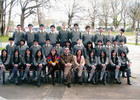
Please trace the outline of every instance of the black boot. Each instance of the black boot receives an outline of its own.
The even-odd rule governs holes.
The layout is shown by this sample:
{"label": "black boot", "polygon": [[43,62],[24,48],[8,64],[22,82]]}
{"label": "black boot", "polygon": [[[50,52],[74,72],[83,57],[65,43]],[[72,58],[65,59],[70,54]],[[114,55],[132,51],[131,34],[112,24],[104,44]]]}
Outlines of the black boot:
{"label": "black boot", "polygon": [[67,86],[69,88],[71,88],[71,83],[68,83]]}

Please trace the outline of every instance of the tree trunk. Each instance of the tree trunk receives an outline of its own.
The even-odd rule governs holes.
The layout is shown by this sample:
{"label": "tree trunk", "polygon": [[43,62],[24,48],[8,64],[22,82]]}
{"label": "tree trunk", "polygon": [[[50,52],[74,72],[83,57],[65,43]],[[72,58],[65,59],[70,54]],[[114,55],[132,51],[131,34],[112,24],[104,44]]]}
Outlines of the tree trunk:
{"label": "tree trunk", "polygon": [[6,36],[10,35],[9,34],[9,31],[11,19],[11,15],[12,7],[14,1],[12,1],[10,5],[9,14],[7,26],[6,32]]}
{"label": "tree trunk", "polygon": [[108,22],[107,18],[106,20],[105,18],[105,28],[107,31]]}
{"label": "tree trunk", "polygon": [[24,30],[24,22],[25,18],[24,15],[24,11],[22,11],[21,18],[20,17],[20,22],[23,32]]}
{"label": "tree trunk", "polygon": [[126,22],[124,18],[123,27],[125,31],[126,29]]}
{"label": "tree trunk", "polygon": [[68,22],[68,27],[70,30],[71,27],[72,17],[69,17]]}
{"label": "tree trunk", "polygon": [[90,31],[94,32],[95,23],[96,22],[92,21],[91,26],[92,26],[92,30]]}
{"label": "tree trunk", "polygon": [[135,26],[136,21],[134,17],[133,19],[133,34],[135,34],[136,30],[136,24]]}

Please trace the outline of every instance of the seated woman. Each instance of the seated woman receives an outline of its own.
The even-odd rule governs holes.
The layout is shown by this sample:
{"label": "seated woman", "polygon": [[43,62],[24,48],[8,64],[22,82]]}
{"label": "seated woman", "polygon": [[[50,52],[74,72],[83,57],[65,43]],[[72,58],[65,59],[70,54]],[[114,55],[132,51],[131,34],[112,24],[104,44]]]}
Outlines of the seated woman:
{"label": "seated woman", "polygon": [[[91,50],[89,53],[88,57],[87,58],[87,64],[89,71],[90,69],[90,74],[88,80],[88,82],[90,82],[95,72],[96,69],[97,71],[98,59],[95,55],[95,50]],[[93,84],[95,84],[95,81],[93,81]]]}
{"label": "seated woman", "polygon": [[57,54],[56,50],[53,48],[51,51],[51,52],[47,58],[49,70],[47,75],[50,75],[51,73],[52,78],[52,82],[54,86],[55,84],[55,78],[54,73],[55,75],[55,70],[56,70],[60,69],[58,67],[58,65],[60,61],[59,59],[60,59],[58,55]]}
{"label": "seated woman", "polygon": [[30,70],[33,65],[33,59],[31,51],[30,52],[29,48],[27,48],[24,56],[23,57],[23,65],[25,66],[25,70],[24,74],[22,78],[23,81],[27,76],[28,74],[28,83],[30,83]]}
{"label": "seated woman", "polygon": [[74,56],[75,66],[75,70],[79,71],[78,72],[79,84],[82,85],[82,73],[84,68],[85,62],[84,56],[82,54],[82,50],[80,49],[78,49],[76,53],[76,56]]}
{"label": "seated woman", "polygon": [[5,84],[5,74],[7,68],[8,70],[9,64],[10,56],[8,55],[6,50],[4,48],[1,53],[0,60],[0,68],[2,79],[2,84]]}
{"label": "seated woman", "polygon": [[108,66],[108,63],[109,61],[105,51],[102,50],[100,56],[98,58],[98,64],[100,68],[101,72],[100,77],[100,81],[102,81],[103,80],[103,76],[104,78],[104,82],[103,82],[105,86],[106,82],[106,70]]}
{"label": "seated woman", "polygon": [[36,82],[37,80],[37,86],[40,87],[41,71],[44,69],[45,69],[46,61],[46,59],[41,50],[38,50],[36,53],[34,60],[34,66],[36,67],[37,73],[35,80]]}
{"label": "seated woman", "polygon": [[14,76],[15,80],[15,83],[17,86],[18,82],[18,69],[20,65],[21,67],[21,56],[19,56],[19,51],[16,49],[14,52],[14,54],[11,60],[12,64],[13,67],[12,72],[8,79],[10,81]]}
{"label": "seated woman", "polygon": [[131,63],[127,56],[127,55],[123,50],[120,54],[120,60],[121,64],[120,71],[128,73],[127,74],[127,84],[130,85],[131,85],[130,78],[131,70],[130,72],[130,67]]}
{"label": "seated woman", "polygon": [[121,64],[120,61],[119,57],[117,55],[117,51],[113,50],[112,50],[111,54],[111,58],[109,59],[110,63],[109,71],[111,72],[115,72],[115,79],[117,84],[121,84],[121,83],[119,79],[119,72]]}

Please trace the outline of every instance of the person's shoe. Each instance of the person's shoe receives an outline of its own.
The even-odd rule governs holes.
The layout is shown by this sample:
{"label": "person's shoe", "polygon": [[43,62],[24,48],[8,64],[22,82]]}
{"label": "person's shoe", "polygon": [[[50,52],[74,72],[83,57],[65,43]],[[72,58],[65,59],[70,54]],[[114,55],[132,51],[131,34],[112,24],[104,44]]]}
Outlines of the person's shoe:
{"label": "person's shoe", "polygon": [[124,75],[122,75],[123,78],[128,78]]}
{"label": "person's shoe", "polygon": [[88,83],[90,83],[90,81],[92,80],[88,79]]}
{"label": "person's shoe", "polygon": [[102,77],[100,77],[99,81],[102,81]]}
{"label": "person's shoe", "polygon": [[39,78],[35,77],[34,81],[37,81],[38,79]]}
{"label": "person's shoe", "polygon": [[106,81],[104,81],[103,84],[106,85]]}
{"label": "person's shoe", "polygon": [[79,82],[80,85],[82,85],[82,82]]}
{"label": "person's shoe", "polygon": [[71,88],[71,83],[68,83],[67,86],[69,88]]}
{"label": "person's shoe", "polygon": [[37,83],[37,87],[40,87],[40,83]]}
{"label": "person's shoe", "polygon": [[93,82],[94,86],[96,83],[97,82]]}
{"label": "person's shoe", "polygon": [[55,80],[52,80],[52,83],[54,87],[55,85]]}
{"label": "person's shoe", "polygon": [[130,82],[126,84],[131,85],[132,85]]}
{"label": "person's shoe", "polygon": [[120,81],[116,81],[116,84],[121,84],[121,82]]}
{"label": "person's shoe", "polygon": [[18,85],[18,81],[17,82],[16,80],[15,85]]}
{"label": "person's shoe", "polygon": [[6,84],[5,83],[5,81],[2,81],[2,85]]}

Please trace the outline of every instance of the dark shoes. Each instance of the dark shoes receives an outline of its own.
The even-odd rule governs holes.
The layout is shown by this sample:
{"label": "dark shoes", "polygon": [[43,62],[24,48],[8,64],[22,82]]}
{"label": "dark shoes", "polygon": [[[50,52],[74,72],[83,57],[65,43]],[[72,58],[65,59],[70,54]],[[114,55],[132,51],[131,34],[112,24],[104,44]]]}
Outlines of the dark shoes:
{"label": "dark shoes", "polygon": [[71,88],[71,83],[68,83],[67,86],[69,88]]}

